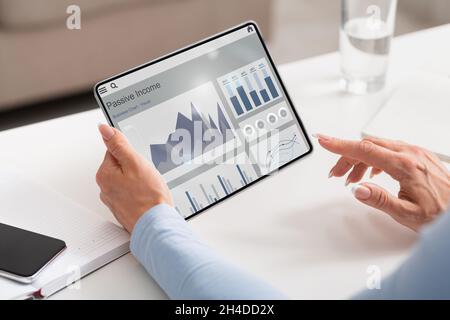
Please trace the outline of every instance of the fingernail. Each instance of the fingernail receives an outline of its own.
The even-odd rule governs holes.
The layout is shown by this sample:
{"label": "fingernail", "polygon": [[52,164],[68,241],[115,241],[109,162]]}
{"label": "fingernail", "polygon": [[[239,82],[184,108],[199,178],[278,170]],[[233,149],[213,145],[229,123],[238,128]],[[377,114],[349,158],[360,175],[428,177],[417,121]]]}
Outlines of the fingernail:
{"label": "fingernail", "polygon": [[109,140],[115,135],[115,131],[109,126],[104,124],[100,124],[99,126],[99,130],[104,140],[108,141]]}
{"label": "fingernail", "polygon": [[348,186],[350,183],[350,178],[347,178],[345,184],[345,186]]}
{"label": "fingernail", "polygon": [[352,188],[352,192],[357,199],[362,200],[367,200],[371,195],[371,190],[365,186],[361,185],[357,185]]}
{"label": "fingernail", "polygon": [[315,138],[320,140],[327,141],[331,139],[331,137],[318,133],[314,133],[316,134],[311,135]]}
{"label": "fingernail", "polygon": [[335,168],[332,168],[329,173],[328,178],[334,177],[333,176],[333,169]]}

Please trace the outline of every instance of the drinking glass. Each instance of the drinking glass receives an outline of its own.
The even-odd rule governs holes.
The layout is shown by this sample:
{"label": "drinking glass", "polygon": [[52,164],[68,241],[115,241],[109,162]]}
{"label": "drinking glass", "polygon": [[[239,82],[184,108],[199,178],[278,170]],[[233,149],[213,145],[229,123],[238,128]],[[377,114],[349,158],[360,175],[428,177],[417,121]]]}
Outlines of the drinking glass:
{"label": "drinking glass", "polygon": [[350,93],[363,94],[374,92],[383,88],[385,84],[391,40],[394,32],[397,0],[341,0],[340,54],[343,88]]}

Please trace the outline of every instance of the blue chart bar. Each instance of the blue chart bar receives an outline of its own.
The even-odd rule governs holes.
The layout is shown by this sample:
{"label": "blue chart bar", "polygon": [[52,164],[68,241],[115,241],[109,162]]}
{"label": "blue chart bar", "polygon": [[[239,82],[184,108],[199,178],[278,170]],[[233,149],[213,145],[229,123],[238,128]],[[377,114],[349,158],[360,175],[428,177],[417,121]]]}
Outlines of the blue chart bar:
{"label": "blue chart bar", "polygon": [[253,90],[249,92],[250,96],[251,96],[254,103],[256,107],[260,106],[261,104],[261,102],[255,90]]}
{"label": "blue chart bar", "polygon": [[238,93],[242,101],[243,102],[246,109],[248,111],[252,110],[252,107],[249,99],[247,95],[244,90],[243,86],[241,85],[237,87],[237,89]]}
{"label": "blue chart bar", "polygon": [[215,195],[216,196],[215,201],[220,198],[218,193],[214,185],[212,183],[211,187]]}
{"label": "blue chart bar", "polygon": [[248,184],[248,182],[246,178],[241,170],[240,166],[238,165],[236,165],[238,171],[245,184]]}
{"label": "blue chart bar", "polygon": [[203,206],[198,204],[197,199],[196,201],[195,197],[192,197],[192,201],[194,202],[195,206],[195,208],[199,208],[202,209],[203,207]]}
{"label": "blue chart bar", "polygon": [[270,101],[270,98],[266,90],[267,89],[264,89],[260,90],[260,93],[265,103],[266,102]]}
{"label": "blue chart bar", "polygon": [[227,85],[226,86],[227,90],[230,97],[230,99],[237,114],[240,115],[244,112],[237,98],[233,93],[233,92],[229,84]]}
{"label": "blue chart bar", "polygon": [[221,177],[218,175],[217,177],[226,195],[227,195],[229,194],[226,187],[225,186],[224,182],[223,182]]}
{"label": "blue chart bar", "polygon": [[189,192],[186,191],[185,193],[192,207],[194,212],[196,212],[198,210],[195,205],[189,193]]}
{"label": "blue chart bar", "polygon": [[208,204],[211,204],[212,203],[211,198],[212,197],[208,195],[203,185],[201,184],[200,183],[200,187],[203,193],[203,195],[204,195],[208,202]]}
{"label": "blue chart bar", "polygon": [[264,78],[264,79],[268,87],[273,98],[275,98],[279,95],[276,89],[272,79],[271,78],[267,73],[268,72],[264,69],[263,68]]}
{"label": "blue chart bar", "polygon": [[221,86],[223,93],[227,98],[228,104],[232,107],[235,116],[240,117],[259,109],[270,103],[274,100],[281,97],[282,93],[279,88],[276,77],[272,72],[266,60],[263,58],[249,64],[233,71],[217,79]]}
{"label": "blue chart bar", "polygon": [[260,99],[255,90],[254,90],[252,85],[248,77],[245,77],[245,79],[247,86],[249,90],[249,93],[252,99],[255,106],[257,107],[261,105],[261,103]]}
{"label": "blue chart bar", "polygon": [[242,171],[245,178],[248,182],[253,182],[253,179],[246,174],[245,170]]}
{"label": "blue chart bar", "polygon": [[228,187],[230,193],[233,193],[234,189],[229,179],[226,179],[226,183]]}
{"label": "blue chart bar", "polygon": [[269,76],[265,78],[266,83],[268,86],[272,96],[274,98],[278,97],[278,93],[276,89],[270,76]]}
{"label": "blue chart bar", "polygon": [[255,72],[254,71],[253,76],[256,82],[259,89],[259,92],[265,103],[266,103],[271,100],[270,99],[270,98],[266,90],[267,89],[264,89],[260,79],[257,73]]}
{"label": "blue chart bar", "polygon": [[240,115],[244,112],[236,96],[232,96],[230,99],[235,109],[237,114]]}

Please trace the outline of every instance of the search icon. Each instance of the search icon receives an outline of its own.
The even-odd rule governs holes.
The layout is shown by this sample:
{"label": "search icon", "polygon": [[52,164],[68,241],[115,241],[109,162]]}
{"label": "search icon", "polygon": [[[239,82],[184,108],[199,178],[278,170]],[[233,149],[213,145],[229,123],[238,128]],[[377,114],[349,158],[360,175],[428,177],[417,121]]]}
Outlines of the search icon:
{"label": "search icon", "polygon": [[113,81],[110,85],[111,88],[115,89],[119,88],[117,86]]}

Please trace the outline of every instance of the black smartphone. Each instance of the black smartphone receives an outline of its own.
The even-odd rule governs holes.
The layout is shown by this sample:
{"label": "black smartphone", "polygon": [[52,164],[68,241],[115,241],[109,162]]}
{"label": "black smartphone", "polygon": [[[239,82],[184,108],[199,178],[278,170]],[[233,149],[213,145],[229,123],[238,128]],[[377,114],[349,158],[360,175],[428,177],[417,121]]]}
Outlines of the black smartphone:
{"label": "black smartphone", "polygon": [[24,283],[30,283],[34,281],[42,270],[60,253],[66,248],[65,242],[61,240],[8,225],[0,223],[0,276]]}

